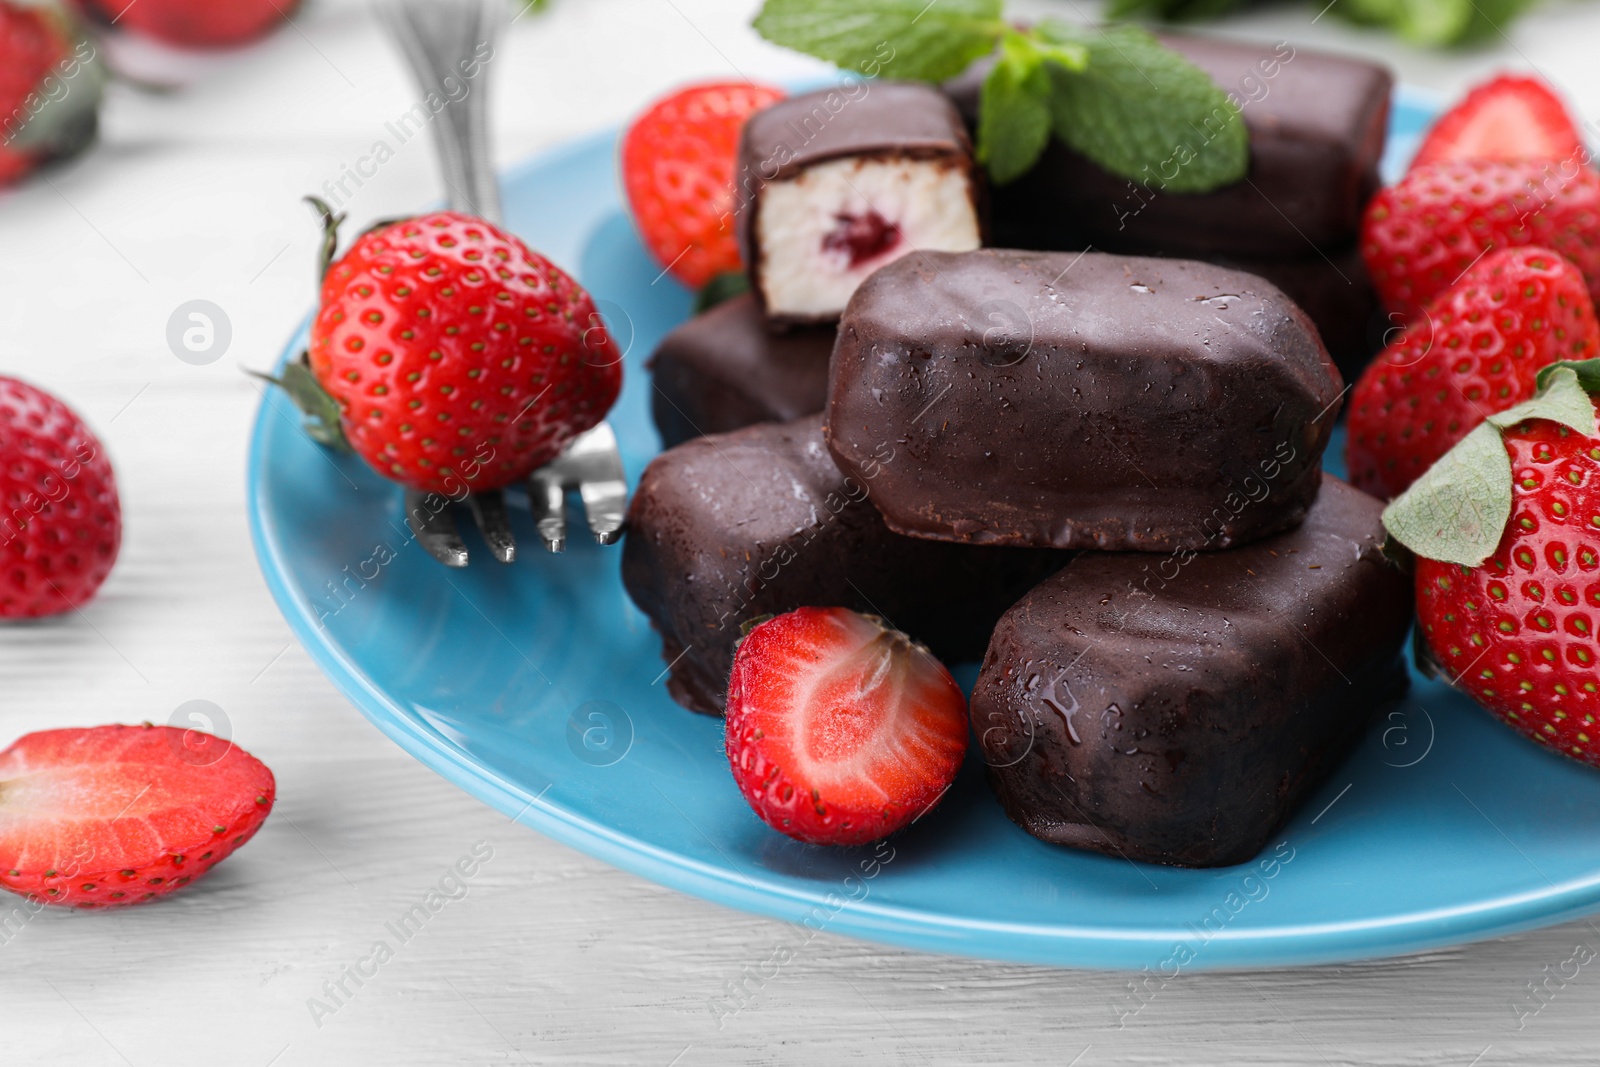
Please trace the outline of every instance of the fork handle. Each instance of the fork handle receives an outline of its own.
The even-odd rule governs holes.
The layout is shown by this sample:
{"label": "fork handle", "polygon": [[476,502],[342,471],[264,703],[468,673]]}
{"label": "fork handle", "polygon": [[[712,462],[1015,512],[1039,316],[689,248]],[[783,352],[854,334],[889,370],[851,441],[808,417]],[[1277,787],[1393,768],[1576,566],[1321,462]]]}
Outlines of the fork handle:
{"label": "fork handle", "polygon": [[[404,52],[425,101],[430,95],[443,104],[429,125],[444,178],[449,208],[499,223],[503,219],[498,185],[489,160],[486,98],[488,65],[494,56],[494,42],[503,19],[503,5],[482,0],[394,0],[379,5],[379,11]],[[431,112],[430,104],[425,102],[420,105]]]}

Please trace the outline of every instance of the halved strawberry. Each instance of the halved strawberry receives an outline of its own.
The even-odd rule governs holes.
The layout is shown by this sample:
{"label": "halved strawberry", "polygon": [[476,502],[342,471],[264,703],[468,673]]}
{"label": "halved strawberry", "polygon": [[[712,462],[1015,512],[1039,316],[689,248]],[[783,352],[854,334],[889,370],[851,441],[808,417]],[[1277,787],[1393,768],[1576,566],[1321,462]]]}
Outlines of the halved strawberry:
{"label": "halved strawberry", "polygon": [[931,809],[954,780],[968,743],[967,700],[945,667],[923,648],[878,619],[841,608],[803,607],[757,625],[740,644],[732,669],[727,700],[726,747],[736,784],[759,817],[784,834],[811,843],[849,845],[871,842],[900,829]]}
{"label": "halved strawberry", "polygon": [[275,778],[263,764],[230,742],[198,731],[148,725],[49,730],[26,735],[0,754],[0,887],[48,904],[93,908],[136,904],[161,897],[201,877],[249,839],[267,818],[275,797]]}
{"label": "halved strawberry", "polygon": [[1583,151],[1583,139],[1562,101],[1545,81],[1536,77],[1500,75],[1476,87],[1434,124],[1411,163],[1412,168],[1447,160],[1480,159],[1509,161],[1528,159],[1554,161],[1565,160]]}

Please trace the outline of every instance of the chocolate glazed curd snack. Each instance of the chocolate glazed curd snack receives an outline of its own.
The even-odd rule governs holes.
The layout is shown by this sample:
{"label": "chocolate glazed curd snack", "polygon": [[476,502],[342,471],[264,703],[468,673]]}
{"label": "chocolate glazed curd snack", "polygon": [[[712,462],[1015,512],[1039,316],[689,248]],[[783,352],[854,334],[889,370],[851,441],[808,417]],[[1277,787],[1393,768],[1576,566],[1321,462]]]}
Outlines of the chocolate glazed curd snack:
{"label": "chocolate glazed curd snack", "polygon": [[755,291],[769,317],[780,323],[827,322],[837,318],[855,287],[875,269],[915,250],[969,250],[981,245],[981,187],[966,130],[952,103],[933,86],[909,83],[857,82],[783,100],[753,115],[743,128],[737,172],[737,229],[741,251]]}
{"label": "chocolate glazed curd snack", "polygon": [[[1200,259],[1259,274],[1287,292],[1310,316],[1346,379],[1353,380],[1383,345],[1384,331],[1395,323],[1383,319],[1355,240],[1362,212],[1379,185],[1378,166],[1386,141],[1392,74],[1379,64],[1280,42],[1273,44],[1241,43],[1193,35],[1161,34],[1161,40],[1207,72],[1236,102],[1249,135],[1251,165],[1245,180],[1202,194],[1173,193],[1162,188],[1173,172],[1157,163],[1140,180],[1113,175],[1059,142],[1052,142],[1029,174],[990,191],[992,245],[1045,250],[1095,250]],[[986,58],[944,86],[971,130],[976,126],[980,85],[994,62]]]}
{"label": "chocolate glazed curd snack", "polygon": [[1343,385],[1310,321],[1280,290],[1254,275],[1190,261],[986,249],[962,254],[928,253],[898,261],[874,274],[855,294],[841,322],[829,379],[828,441],[843,471],[858,475],[884,440],[906,457],[865,484],[889,528],[911,536],[972,543],[1155,552],[1223,549],[1291,528],[1302,520],[1320,486],[1320,458],[1335,420]]}
{"label": "chocolate glazed curd snack", "polygon": [[841,607],[881,616],[950,662],[981,658],[996,619],[1023,593],[1066,561],[1068,553],[963,546],[909,538],[890,532],[865,496],[865,484],[903,460],[892,447],[883,444],[857,478],[840,473],[823,443],[820,415],[789,423],[769,423],[690,441],[659,455],[644,472],[630,507],[622,568],[626,590],[661,636],[671,696],[689,709],[720,716],[736,646],[748,621],[806,606]]}
{"label": "chocolate glazed curd snack", "polygon": [[820,412],[826,403],[829,362],[836,332],[832,325],[799,327],[781,332],[768,331],[757,301],[748,293],[711,308],[673,329],[660,343],[649,362],[653,373],[652,414],[664,446],[669,448],[693,437],[726,432],[760,422],[781,422]]}
{"label": "chocolate glazed curd snack", "polygon": [[[1378,166],[1385,144],[1393,76],[1380,64],[1281,43],[1274,45],[1234,42],[1194,35],[1162,34],[1161,41],[1207,72],[1236,101],[1250,137],[1251,165],[1245,180],[1200,195],[1163,192],[1181,158],[1164,159],[1135,180],[1112,174],[1059,142],[1052,142],[1031,173],[993,191],[994,223],[998,240],[1027,247],[1096,247],[1113,251],[1198,257],[1302,257],[1352,242],[1365,204],[1379,186]],[[980,83],[994,61],[985,59],[944,87],[970,124],[976,122]]]}
{"label": "chocolate glazed curd snack", "polygon": [[1382,556],[1381,503],[1329,475],[1304,524],[1291,531],[1228,552],[1175,554],[1084,553],[1022,598],[999,622],[973,694],[969,713],[996,794],[1014,822],[1046,841],[1142,860],[1188,866],[1219,866],[1242,862],[1255,855],[1355,743],[1375,711],[1405,692],[1408,678],[1403,649],[1411,618],[1410,579]]}

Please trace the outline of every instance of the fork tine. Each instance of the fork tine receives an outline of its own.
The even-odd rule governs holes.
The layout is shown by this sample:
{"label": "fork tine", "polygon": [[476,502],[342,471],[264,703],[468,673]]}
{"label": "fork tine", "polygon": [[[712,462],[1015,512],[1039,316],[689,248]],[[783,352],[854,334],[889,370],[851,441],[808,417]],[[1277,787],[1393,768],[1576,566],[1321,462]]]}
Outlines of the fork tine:
{"label": "fork tine", "polygon": [[603,545],[613,544],[620,538],[627,504],[627,486],[615,435],[608,423],[603,422],[576,440],[569,454],[582,461],[578,464],[578,486],[589,527],[597,542]]}
{"label": "fork tine", "polygon": [[554,554],[565,550],[566,517],[565,491],[558,474],[547,467],[534,472],[528,483],[530,503],[538,532],[546,548]]}
{"label": "fork tine", "polygon": [[450,567],[466,567],[468,563],[468,551],[461,539],[451,512],[449,499],[437,494],[426,494],[408,489],[404,495],[407,524],[426,551],[438,561]]}
{"label": "fork tine", "polygon": [[481,535],[497,560],[503,563],[514,562],[516,548],[514,536],[511,530],[503,494],[499,489],[471,494],[467,500]]}

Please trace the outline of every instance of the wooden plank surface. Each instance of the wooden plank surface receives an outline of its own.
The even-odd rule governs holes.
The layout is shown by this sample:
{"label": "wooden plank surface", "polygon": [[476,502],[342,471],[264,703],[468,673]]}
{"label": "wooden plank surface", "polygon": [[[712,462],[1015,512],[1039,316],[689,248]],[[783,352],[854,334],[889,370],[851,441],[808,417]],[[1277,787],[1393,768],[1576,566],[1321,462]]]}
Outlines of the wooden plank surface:
{"label": "wooden plank surface", "polygon": [[[104,437],[117,466],[128,522],[122,560],[100,597],[80,615],[0,631],[0,738],[50,726],[167,720],[189,699],[215,702],[228,732],[278,773],[281,803],[259,838],[202,886],[162,905],[115,914],[44,913],[0,930],[0,1029],[6,1062],[162,1065],[426,1064],[976,1063],[1269,1065],[1594,1064],[1600,966],[1563,964],[1595,955],[1600,929],[1587,921],[1410,959],[1295,971],[1183,976],[1119,1026],[1128,977],[938,958],[818,934],[775,974],[763,967],[789,928],[663,890],[517,827],[410,760],[365,722],[318,673],[274,610],[252,557],[243,511],[244,440],[259,393],[240,367],[266,367],[312,300],[313,226],[298,199],[360,156],[411,91],[360,2],[314,0],[295,24],[260,47],[188,64],[192,85],[171,98],[113,89],[103,143],[84,161],[0,199],[0,366],[69,397]],[[502,163],[625,116],[650,94],[690,77],[796,77],[816,68],[761,44],[745,27],[753,6],[741,0],[554,0],[551,16],[519,20],[494,63],[497,154]],[[1569,3],[1528,18],[1498,48],[1457,58],[1422,55],[1290,9],[1230,24],[1229,33],[1384,53],[1411,83],[1446,94],[1494,67],[1537,65],[1565,84],[1588,118],[1600,113],[1600,71],[1591,60],[1600,9]],[[384,165],[350,204],[357,221],[406,212],[436,195],[433,165],[421,140]],[[217,302],[232,321],[234,344],[218,363],[197,368],[176,360],[163,339],[171,310],[196,297]],[[388,931],[476,849],[474,876],[442,883],[454,898],[403,942]]]}

